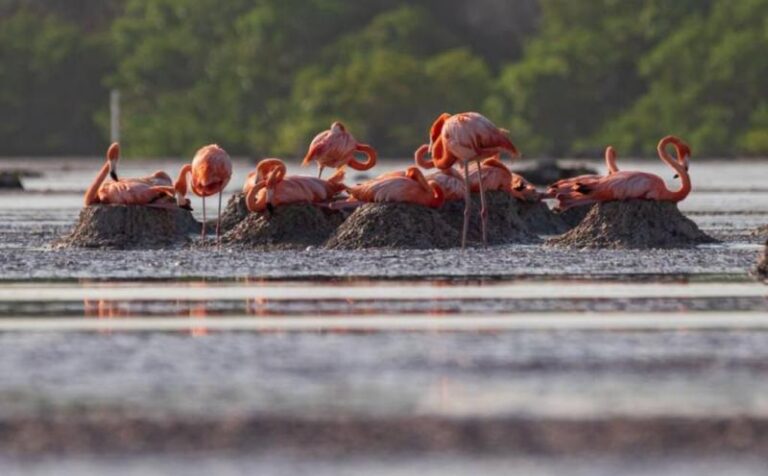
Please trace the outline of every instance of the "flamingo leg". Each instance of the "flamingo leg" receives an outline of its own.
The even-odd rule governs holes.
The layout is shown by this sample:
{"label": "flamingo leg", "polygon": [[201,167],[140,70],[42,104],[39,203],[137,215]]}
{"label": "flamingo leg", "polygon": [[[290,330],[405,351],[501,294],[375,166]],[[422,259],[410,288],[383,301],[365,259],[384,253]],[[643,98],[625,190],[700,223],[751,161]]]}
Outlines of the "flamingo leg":
{"label": "flamingo leg", "polygon": [[217,243],[220,243],[221,233],[220,234],[221,220],[222,197],[223,191],[219,191],[218,210],[217,220],[216,233],[216,237]]}
{"label": "flamingo leg", "polygon": [[462,249],[466,248],[467,237],[468,233],[469,222],[471,210],[471,195],[469,175],[469,166],[467,161],[463,162],[464,169],[465,191],[465,205],[464,218],[462,232]]}
{"label": "flamingo leg", "polygon": [[488,212],[485,199],[483,182],[481,162],[477,159],[478,175],[480,192],[481,204],[481,212],[480,210],[483,245],[487,247],[487,222]]}
{"label": "flamingo leg", "polygon": [[201,238],[204,242],[206,235],[206,213],[205,196],[202,197],[203,218],[202,225]]}

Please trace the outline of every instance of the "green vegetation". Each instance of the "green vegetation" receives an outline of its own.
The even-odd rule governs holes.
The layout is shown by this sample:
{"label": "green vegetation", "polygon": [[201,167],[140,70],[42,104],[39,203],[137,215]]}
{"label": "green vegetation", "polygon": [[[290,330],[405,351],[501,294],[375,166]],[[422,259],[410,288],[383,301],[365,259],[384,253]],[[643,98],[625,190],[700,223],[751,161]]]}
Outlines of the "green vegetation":
{"label": "green vegetation", "polygon": [[651,152],[660,136],[675,132],[693,144],[696,155],[767,155],[768,146],[768,0],[476,0],[371,0],[194,0],[5,0],[0,6],[0,155],[96,154],[105,146],[108,133],[108,90],[120,88],[123,100],[123,139],[130,155],[190,155],[201,143],[218,142],[235,154],[300,156],[313,136],[335,120],[344,120],[360,140],[374,144],[384,156],[407,155],[426,138],[430,123],[441,111],[479,110],[507,129],[526,155],[596,154],[610,142],[624,155]]}

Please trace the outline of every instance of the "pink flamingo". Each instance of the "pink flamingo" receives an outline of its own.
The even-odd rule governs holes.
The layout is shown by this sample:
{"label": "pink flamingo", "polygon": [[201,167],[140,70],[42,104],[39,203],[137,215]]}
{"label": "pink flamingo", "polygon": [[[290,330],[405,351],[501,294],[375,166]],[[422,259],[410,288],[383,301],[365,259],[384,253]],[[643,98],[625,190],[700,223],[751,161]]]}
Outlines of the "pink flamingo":
{"label": "pink flamingo", "polygon": [[344,171],[340,169],[328,180],[323,180],[318,178],[301,176],[286,176],[286,166],[280,159],[265,159],[258,164],[255,172],[249,175],[250,184],[246,183],[246,206],[252,212],[261,212],[267,209],[271,210],[273,206],[295,203],[315,203],[326,202],[345,189],[344,181]]}
{"label": "pink flamingo", "polygon": [[[570,190],[575,183],[591,183],[602,178],[600,175],[588,174],[560,180],[550,185],[544,194],[544,198],[554,198],[560,193]],[[617,159],[615,150],[612,146],[608,146],[605,150],[605,161],[607,169],[607,174],[611,175],[619,171],[616,160]]]}
{"label": "pink flamingo", "polygon": [[353,187],[348,187],[347,190],[351,197],[362,202],[394,202],[411,203],[433,208],[438,208],[442,206],[445,200],[442,188],[434,181],[427,180],[418,168],[410,167],[403,173],[395,172],[386,174]]}
{"label": "pink flamingo", "polygon": [[[505,151],[516,158],[519,154],[517,149],[507,136],[507,131],[498,128],[488,119],[476,112],[467,112],[454,115],[445,113],[438,117],[430,128],[430,143],[428,149],[432,156],[431,160],[424,159],[422,152],[420,164],[426,168],[436,167],[440,169],[451,168],[455,162],[463,163],[465,184],[465,207],[462,237],[462,248],[466,247],[471,205],[469,163],[474,161],[481,171],[481,161]],[[487,244],[487,213],[482,177],[480,182],[482,236],[484,245]],[[417,159],[424,146],[421,146],[416,153]]]}
{"label": "pink flamingo", "polygon": [[[516,199],[525,202],[536,202],[540,199],[540,195],[534,186],[528,182],[525,178],[512,172],[503,164],[498,156],[495,156],[481,161],[482,179],[482,188],[485,190],[499,190],[507,193]],[[472,192],[479,192],[481,187],[480,176],[477,171],[470,173],[470,184]]]}
{"label": "pink flamingo", "polygon": [[[325,167],[341,168],[347,165],[356,170],[362,171],[370,169],[376,164],[377,158],[376,150],[369,145],[357,142],[352,135],[341,122],[334,122],[329,129],[318,134],[312,141],[302,164],[306,167],[313,160],[317,161],[319,168],[318,178],[322,177],[323,171]],[[356,161],[355,156],[356,151],[365,154],[367,158],[366,162]]]}
{"label": "pink flamingo", "polygon": [[191,188],[194,193],[202,198],[203,210],[202,238],[205,239],[206,231],[206,213],[205,198],[219,193],[219,201],[216,231],[217,241],[220,237],[221,208],[222,200],[222,193],[229,182],[232,174],[232,162],[226,151],[217,145],[207,145],[198,150],[191,163],[183,166],[176,182],[175,187],[178,203],[183,204],[189,202],[185,198],[189,188],[188,183],[188,174],[192,176]]}
{"label": "pink flamingo", "polygon": [[[427,180],[432,180],[439,184],[443,190],[446,201],[464,200],[466,192],[466,187],[463,176],[452,166],[442,170],[439,169],[435,172],[426,176]],[[433,168],[435,163],[424,158],[429,149],[429,144],[424,144],[415,151],[414,158],[415,163],[424,168]]]}
{"label": "pink flamingo", "polygon": [[[691,191],[691,183],[688,171],[688,160],[691,154],[690,147],[677,137],[667,136],[660,141],[657,147],[657,151],[660,159],[674,170],[681,181],[681,187],[676,191],[669,190],[661,177],[650,173],[630,171],[620,171],[585,183],[579,182],[573,184],[570,190],[565,191],[557,195],[559,209],[565,210],[574,206],[586,205],[601,202],[636,199],[678,202],[684,200]],[[670,144],[674,146],[677,154],[677,160],[670,157],[666,150]]]}
{"label": "pink flamingo", "polygon": [[[101,204],[139,205],[169,207],[176,206],[173,202],[174,191],[171,179],[164,171],[158,171],[147,177],[136,178],[118,179],[117,172],[117,164],[120,153],[120,147],[118,143],[112,143],[107,152],[107,160],[86,192],[84,198],[85,206]],[[113,181],[104,183],[108,174]]]}

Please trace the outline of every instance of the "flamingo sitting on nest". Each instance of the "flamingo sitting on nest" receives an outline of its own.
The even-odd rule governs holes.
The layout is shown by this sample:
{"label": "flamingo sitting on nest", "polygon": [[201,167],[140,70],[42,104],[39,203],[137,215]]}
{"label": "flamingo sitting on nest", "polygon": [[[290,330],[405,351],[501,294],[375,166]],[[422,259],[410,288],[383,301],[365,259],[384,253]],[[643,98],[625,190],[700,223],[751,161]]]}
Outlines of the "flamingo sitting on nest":
{"label": "flamingo sitting on nest", "polygon": [[[482,188],[485,190],[499,190],[507,193],[516,199],[525,202],[535,203],[540,200],[540,195],[536,188],[523,177],[510,171],[501,161],[498,156],[486,159],[481,162],[482,178]],[[479,192],[481,188],[480,175],[477,171],[470,173],[470,186],[472,192]]]}
{"label": "flamingo sitting on nest", "polygon": [[418,168],[410,167],[404,172],[395,172],[386,174],[353,187],[348,187],[347,190],[353,199],[363,202],[399,202],[416,204],[434,208],[442,206],[445,200],[443,190],[435,181],[427,180]]}
{"label": "flamingo sitting on nest", "polygon": [[188,192],[188,174],[192,176],[191,188],[194,193],[202,198],[203,210],[202,238],[205,239],[206,231],[206,213],[205,198],[219,193],[219,201],[216,231],[217,241],[220,237],[222,192],[229,182],[232,172],[232,165],[230,157],[225,150],[216,145],[208,145],[198,150],[191,163],[183,166],[179,174],[175,187],[179,204],[189,203],[185,196]]}
{"label": "flamingo sitting on nest", "polygon": [[250,212],[261,212],[267,209],[271,211],[272,207],[285,204],[298,203],[315,203],[326,202],[345,189],[344,181],[344,171],[340,169],[328,180],[323,180],[319,178],[300,176],[286,176],[286,166],[280,159],[264,159],[257,166],[256,171],[249,174],[244,190],[246,194],[246,205]]}
{"label": "flamingo sitting on nest", "polygon": [[[667,136],[660,141],[657,147],[659,158],[676,172],[676,177],[681,178],[681,187],[674,191],[667,188],[663,179],[656,175],[644,172],[628,171],[620,171],[598,179],[582,182],[575,182],[570,189],[562,192],[557,195],[559,209],[564,210],[575,206],[586,205],[601,202],[636,199],[677,202],[681,201],[687,197],[691,190],[691,183],[688,171],[688,160],[691,154],[690,147],[677,137]],[[665,149],[670,145],[674,146],[677,154],[677,160],[673,159]]]}
{"label": "flamingo sitting on nest", "polygon": [[[603,176],[592,174],[588,174],[560,180],[550,185],[544,194],[544,198],[554,198],[560,193],[570,190],[575,183],[591,183],[604,177]],[[619,171],[616,160],[615,148],[608,146],[605,151],[605,161],[607,169],[607,174],[611,175]]]}
{"label": "flamingo sitting on nest", "polygon": [[[370,169],[376,164],[377,158],[376,150],[369,145],[357,142],[352,135],[341,122],[334,122],[329,130],[323,131],[314,138],[304,159],[302,165],[307,166],[314,159],[319,165],[318,178],[321,178],[325,167],[341,168],[347,165],[356,170],[362,171]],[[367,157],[366,162],[356,161],[355,152],[364,153]]]}
{"label": "flamingo sitting on nest", "polygon": [[[476,162],[482,178],[480,162],[484,159],[492,157],[505,151],[514,157],[519,155],[517,149],[507,136],[507,131],[498,128],[488,119],[476,112],[467,112],[454,115],[445,113],[438,117],[430,129],[430,143],[428,149],[432,156],[432,160],[421,160],[426,168],[436,167],[443,170],[451,167],[457,162],[463,164],[465,184],[465,204],[464,221],[462,233],[462,248],[466,247],[471,201],[469,163]],[[482,235],[484,244],[487,244],[487,211],[481,177],[480,183]]]}
{"label": "flamingo sitting on nest", "polygon": [[[97,204],[132,205],[140,205],[160,207],[172,207],[176,206],[173,200],[174,191],[171,179],[165,172],[159,171],[147,177],[136,178],[118,179],[117,168],[120,152],[120,147],[118,143],[113,143],[108,149],[106,162],[102,167],[99,173],[87,190],[84,197],[85,206]],[[104,183],[108,174],[113,181]]]}

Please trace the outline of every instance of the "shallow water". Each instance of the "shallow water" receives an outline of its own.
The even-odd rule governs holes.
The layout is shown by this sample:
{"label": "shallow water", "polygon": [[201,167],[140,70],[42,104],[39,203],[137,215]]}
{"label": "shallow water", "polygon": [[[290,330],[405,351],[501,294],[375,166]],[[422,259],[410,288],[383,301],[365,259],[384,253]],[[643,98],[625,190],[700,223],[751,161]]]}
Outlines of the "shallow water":
{"label": "shallow water", "polygon": [[[680,209],[723,244],[671,251],[563,251],[537,245],[492,247],[486,250],[332,252],[318,249],[274,253],[200,248],[146,251],[56,250],[50,242],[67,232],[77,217],[84,186],[101,163],[96,159],[62,166],[35,162],[47,175],[24,182],[33,193],[0,193],[0,357],[0,472],[4,474],[144,474],[151,469],[168,474],[265,472],[275,474],[464,474],[470,470],[486,474],[761,474],[768,441],[768,287],[749,276],[763,247],[752,231],[768,222],[768,162],[695,163],[695,191]],[[174,164],[123,161],[123,173],[129,177]],[[665,449],[639,459],[636,443],[653,447],[653,441],[665,442]],[[227,193],[238,190],[248,166],[242,161]],[[683,439],[673,429],[688,424],[705,426]],[[658,164],[626,162],[626,170],[637,166],[666,174]],[[32,461],[27,457],[61,452],[70,456]],[[217,437],[196,440],[197,424]],[[323,447],[318,460],[307,453]],[[586,457],[583,441],[595,446]],[[717,454],[718,447],[738,452]]]}

